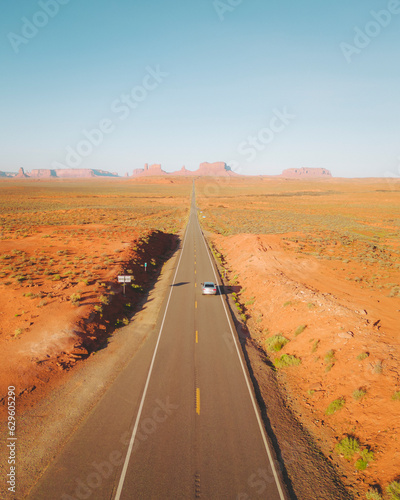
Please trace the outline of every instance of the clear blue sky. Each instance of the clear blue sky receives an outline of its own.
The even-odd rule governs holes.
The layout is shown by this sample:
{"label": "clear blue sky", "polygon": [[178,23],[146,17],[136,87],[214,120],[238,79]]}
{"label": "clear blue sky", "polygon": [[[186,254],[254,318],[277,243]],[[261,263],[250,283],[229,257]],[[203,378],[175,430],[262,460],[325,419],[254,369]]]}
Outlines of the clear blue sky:
{"label": "clear blue sky", "polygon": [[[399,175],[400,153],[400,2],[396,0],[338,0],[333,2],[286,0],[173,0],[169,1],[93,0],[23,0],[3,2],[0,22],[1,98],[0,132],[1,136],[0,171],[15,171],[21,166],[26,169],[77,166],[115,171],[122,175],[148,163],[161,163],[166,172],[185,167],[194,171],[202,161],[224,161],[243,174],[278,174],[285,168],[308,166],[329,168],[335,176],[353,177],[382,176],[389,172]],[[380,14],[377,21],[371,12],[390,12]],[[91,132],[101,124],[102,133]]]}

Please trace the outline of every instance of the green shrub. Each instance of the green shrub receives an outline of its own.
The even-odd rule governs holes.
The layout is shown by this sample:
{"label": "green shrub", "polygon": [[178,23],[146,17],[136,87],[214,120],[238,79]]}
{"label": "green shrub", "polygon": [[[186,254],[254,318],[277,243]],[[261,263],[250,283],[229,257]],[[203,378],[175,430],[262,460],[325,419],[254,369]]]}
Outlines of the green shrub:
{"label": "green shrub", "polygon": [[318,340],[316,340],[313,344],[312,349],[312,353],[315,353],[317,350],[319,346],[320,341]]}
{"label": "green shrub", "polygon": [[351,460],[352,459],[354,454],[359,452],[360,447],[357,439],[352,437],[346,437],[340,441],[336,446],[336,451],[340,454],[344,456],[347,460]]}
{"label": "green shrub", "polygon": [[326,411],[327,416],[328,415],[332,415],[344,407],[345,403],[345,399],[342,397],[340,398],[339,398],[330,403]]}
{"label": "green shrub", "polygon": [[265,342],[266,345],[268,350],[277,352],[281,350],[289,341],[289,340],[282,335],[278,334],[266,339]]}
{"label": "green shrub", "polygon": [[374,453],[371,451],[367,449],[363,449],[360,453],[360,458],[356,461],[355,466],[358,470],[365,470],[371,461],[373,461],[374,457]]}
{"label": "green shrub", "polygon": [[301,325],[295,330],[294,335],[297,336],[299,335],[306,329],[307,325]]}
{"label": "green shrub", "polygon": [[104,295],[101,295],[99,298],[100,302],[105,305],[108,305],[110,301],[108,297]]}
{"label": "green shrub", "polygon": [[361,361],[365,359],[369,356],[369,353],[365,352],[360,353],[357,357],[357,359]]}
{"label": "green shrub", "polygon": [[393,482],[389,484],[386,490],[389,495],[390,500],[400,500],[400,483],[397,481],[393,481]]}
{"label": "green shrub", "polygon": [[399,401],[400,401],[400,391],[396,391],[392,396],[392,400]]}
{"label": "green shrub", "polygon": [[78,306],[81,299],[81,294],[79,293],[75,293],[70,296],[70,300],[73,305]]}
{"label": "green shrub", "polygon": [[301,364],[301,359],[300,359],[293,355],[289,355],[285,354],[278,358],[274,361],[274,365],[278,368],[283,368],[293,366],[297,366]]}
{"label": "green shrub", "polygon": [[333,350],[329,350],[326,354],[324,359],[326,364],[333,363],[336,361],[335,356],[335,351]]}
{"label": "green shrub", "polygon": [[382,500],[382,495],[375,489],[370,489],[366,494],[366,499],[369,500]]}
{"label": "green shrub", "polygon": [[356,390],[353,393],[353,397],[355,400],[359,400],[363,398],[366,394],[366,390],[365,390],[361,388]]}

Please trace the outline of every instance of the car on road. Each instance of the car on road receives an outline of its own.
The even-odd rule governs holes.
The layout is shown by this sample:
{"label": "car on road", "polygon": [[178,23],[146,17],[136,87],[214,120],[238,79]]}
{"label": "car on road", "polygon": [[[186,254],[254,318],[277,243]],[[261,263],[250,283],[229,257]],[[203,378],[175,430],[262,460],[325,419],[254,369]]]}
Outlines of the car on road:
{"label": "car on road", "polygon": [[215,283],[213,282],[203,282],[205,283],[201,283],[202,287],[202,294],[205,295],[216,295],[217,291],[217,287]]}

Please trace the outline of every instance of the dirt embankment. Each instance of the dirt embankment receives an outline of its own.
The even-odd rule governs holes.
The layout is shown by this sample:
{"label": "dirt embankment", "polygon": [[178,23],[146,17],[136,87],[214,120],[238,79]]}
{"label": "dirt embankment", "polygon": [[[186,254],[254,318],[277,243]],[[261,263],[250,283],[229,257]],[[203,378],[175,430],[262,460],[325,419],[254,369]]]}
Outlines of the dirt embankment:
{"label": "dirt embankment", "polygon": [[[227,237],[213,236],[212,241],[227,278],[233,298],[242,317],[247,323],[254,345],[266,353],[264,368],[258,364],[255,371],[273,370],[275,362],[277,380],[284,391],[286,403],[336,470],[353,496],[363,495],[371,487],[384,490],[393,480],[398,480],[400,472],[400,445],[398,439],[400,428],[400,381],[398,365],[400,350],[398,328],[400,300],[380,290],[364,289],[361,284],[346,279],[348,270],[330,261],[323,261],[310,256],[304,257],[294,252],[294,246],[276,235],[240,235]],[[346,438],[351,438],[355,449],[349,453]]]}
{"label": "dirt embankment", "polygon": [[[106,345],[110,335],[117,327],[126,324],[144,301],[146,292],[153,284],[163,263],[171,254],[178,242],[178,236],[155,231],[140,235],[132,234],[133,239],[118,246],[112,250],[114,254],[112,258],[104,252],[97,262],[97,256],[82,263],[77,256],[80,273],[67,271],[77,267],[74,254],[81,249],[70,246],[68,251],[58,242],[61,250],[52,247],[52,256],[66,256],[66,264],[61,276],[51,267],[52,259],[48,262],[49,279],[22,280],[16,285],[6,283],[2,285],[9,292],[1,297],[2,313],[4,320],[0,337],[0,404],[1,419],[5,414],[5,395],[9,385],[15,386],[19,411],[31,406],[51,391],[75,365]],[[22,242],[24,250],[16,249],[17,242],[12,242],[14,252],[9,259],[23,256],[24,262],[37,262],[37,236]],[[116,277],[121,274],[132,276],[132,283],[126,285],[125,294]],[[84,272],[93,267],[96,271],[96,275]],[[12,332],[17,323],[22,326]],[[98,251],[106,250],[99,246]]]}

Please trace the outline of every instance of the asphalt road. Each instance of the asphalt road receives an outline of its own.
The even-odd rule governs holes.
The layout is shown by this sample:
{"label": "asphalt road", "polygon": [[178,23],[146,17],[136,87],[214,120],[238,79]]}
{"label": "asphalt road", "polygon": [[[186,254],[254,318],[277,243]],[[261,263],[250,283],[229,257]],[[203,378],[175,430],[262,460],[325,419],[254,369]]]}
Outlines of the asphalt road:
{"label": "asphalt road", "polygon": [[128,499],[254,499],[283,500],[287,497],[280,483],[276,465],[271,460],[271,454],[242,357],[226,307],[223,292],[216,296],[202,296],[200,282],[217,280],[211,258],[199,226],[193,198],[192,209],[173,280],[155,331],[120,375],[53,461],[29,496],[33,500]]}

